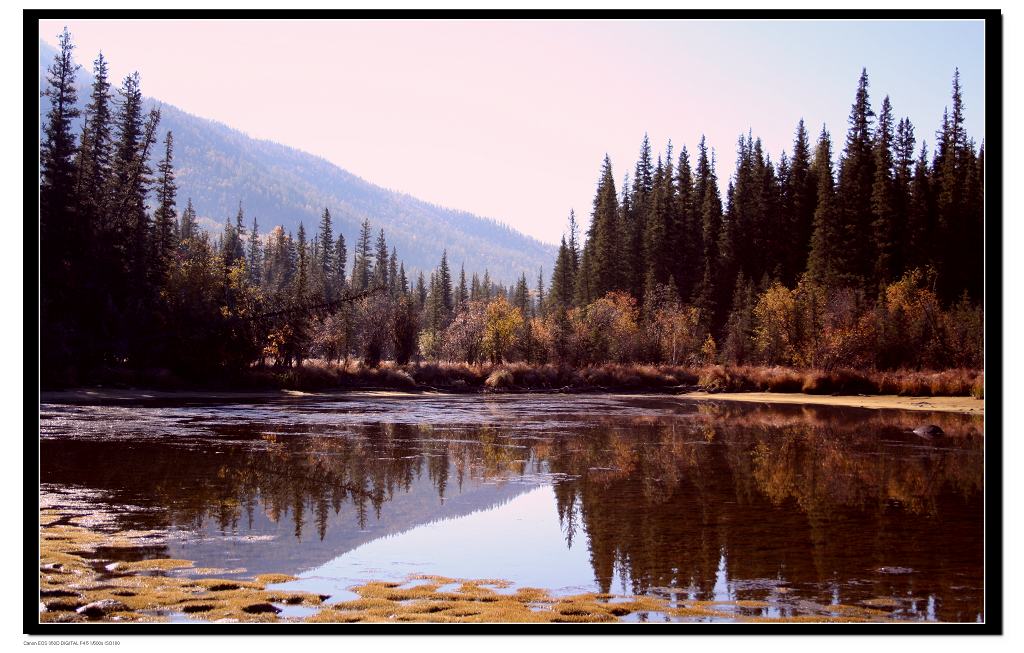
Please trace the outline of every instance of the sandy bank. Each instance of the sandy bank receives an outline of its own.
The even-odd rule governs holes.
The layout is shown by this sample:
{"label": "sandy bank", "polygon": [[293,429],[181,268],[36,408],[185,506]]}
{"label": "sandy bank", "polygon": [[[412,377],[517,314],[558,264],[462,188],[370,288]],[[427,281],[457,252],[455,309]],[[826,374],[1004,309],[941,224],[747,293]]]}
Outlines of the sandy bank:
{"label": "sandy bank", "polygon": [[687,399],[723,401],[736,401],[765,403],[806,404],[884,409],[954,412],[984,415],[984,401],[969,397],[915,397],[891,395],[880,395],[872,396],[858,395],[852,396],[812,395],[800,393],[772,393],[760,392],[738,393],[720,393],[692,392],[676,396]]}

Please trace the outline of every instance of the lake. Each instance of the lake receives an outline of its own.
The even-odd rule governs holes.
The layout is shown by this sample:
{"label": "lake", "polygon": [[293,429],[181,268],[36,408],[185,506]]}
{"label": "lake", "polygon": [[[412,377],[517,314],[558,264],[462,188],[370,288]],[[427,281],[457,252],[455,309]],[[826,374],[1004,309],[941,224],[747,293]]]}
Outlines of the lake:
{"label": "lake", "polygon": [[[600,395],[397,396],[359,393],[219,403],[180,400],[41,405],[41,502],[85,515],[94,510],[114,517],[95,528],[168,531],[159,545],[133,551],[135,556],[182,559],[239,579],[275,572],[299,577],[281,587],[330,595],[333,602],[354,597],[350,587],[373,580],[405,581],[415,574],[510,581],[513,587],[539,587],[560,595],[595,592],[717,602],[741,616],[792,617],[828,614],[829,606],[858,604],[897,621],[983,621],[984,418],[971,415],[813,406],[702,402],[674,398]],[[911,431],[922,424],[937,424],[946,434],[924,439]],[[628,619],[660,621],[670,616],[634,612]]]}

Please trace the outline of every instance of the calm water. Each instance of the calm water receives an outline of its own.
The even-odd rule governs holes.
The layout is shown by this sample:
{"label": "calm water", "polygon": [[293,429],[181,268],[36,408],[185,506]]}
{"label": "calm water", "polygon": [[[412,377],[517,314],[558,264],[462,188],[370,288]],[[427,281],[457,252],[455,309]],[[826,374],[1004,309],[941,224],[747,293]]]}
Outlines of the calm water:
{"label": "calm water", "polygon": [[[117,528],[169,530],[168,543],[143,552],[146,556],[184,558],[238,578],[276,571],[300,577],[286,587],[330,593],[333,601],[354,597],[346,588],[370,579],[400,580],[418,572],[466,578],[499,578],[560,593],[599,591],[721,601],[768,601],[754,612],[769,616],[816,614],[830,604],[873,606],[901,619],[963,621],[983,620],[983,425],[980,417],[817,407],[710,404],[663,398],[626,398],[605,396],[389,397],[366,395],[327,400],[303,399],[224,404],[150,402],[132,405],[43,405],[41,409],[41,482],[46,501],[113,509]],[[909,431],[928,422],[942,426],[947,436],[926,440]]]}

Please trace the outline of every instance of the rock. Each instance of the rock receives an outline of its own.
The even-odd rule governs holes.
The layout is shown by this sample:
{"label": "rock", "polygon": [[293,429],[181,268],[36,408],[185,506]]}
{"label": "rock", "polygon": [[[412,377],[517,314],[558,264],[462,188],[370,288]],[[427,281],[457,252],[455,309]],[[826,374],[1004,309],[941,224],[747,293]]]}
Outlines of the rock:
{"label": "rock", "polygon": [[916,428],[913,432],[920,437],[924,437],[927,438],[943,436],[944,432],[941,428],[935,425],[923,425]]}
{"label": "rock", "polygon": [[108,613],[127,610],[125,605],[117,601],[110,599],[105,599],[82,606],[75,611],[89,618],[99,618]]}
{"label": "rock", "polygon": [[900,575],[909,574],[913,573],[913,569],[905,567],[897,567],[881,567],[876,570],[879,574],[894,575]]}
{"label": "rock", "polygon": [[281,609],[269,603],[256,603],[243,607],[242,610],[247,613],[252,614],[272,613],[276,614],[281,612]]}

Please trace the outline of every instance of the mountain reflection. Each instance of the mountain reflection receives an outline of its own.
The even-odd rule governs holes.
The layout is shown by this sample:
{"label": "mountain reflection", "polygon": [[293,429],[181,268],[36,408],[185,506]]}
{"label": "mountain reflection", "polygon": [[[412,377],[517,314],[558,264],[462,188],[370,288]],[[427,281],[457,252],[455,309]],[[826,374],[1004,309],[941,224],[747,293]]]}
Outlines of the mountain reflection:
{"label": "mountain reflection", "polygon": [[[41,440],[42,483],[102,490],[111,502],[144,508],[124,513],[125,527],[211,529],[224,533],[253,532],[257,515],[291,527],[295,546],[327,536],[329,528],[365,529],[370,522],[392,519],[381,511],[396,499],[428,483],[436,500],[405,509],[416,513],[402,527],[437,518],[435,510],[471,487],[524,480],[552,484],[565,547],[588,546],[597,586],[603,591],[646,592],[663,588],[710,600],[733,600],[758,583],[766,589],[784,582],[832,597],[838,584],[863,596],[911,593],[944,619],[972,619],[980,609],[982,576],[983,437],[980,418],[957,415],[890,413],[835,409],[704,404],[663,413],[598,415],[567,425],[548,415],[557,428],[525,431],[514,424],[487,425],[375,423],[352,426],[342,435],[307,430],[291,433],[258,421],[217,426],[183,438],[171,432],[120,440],[96,436],[96,419],[77,421],[65,435]],[[910,432],[925,417],[948,435],[926,441]],[[498,498],[482,495],[464,510],[488,508]],[[909,568],[913,574],[880,574],[879,569]],[[331,519],[343,512],[353,513],[353,525]]]}

